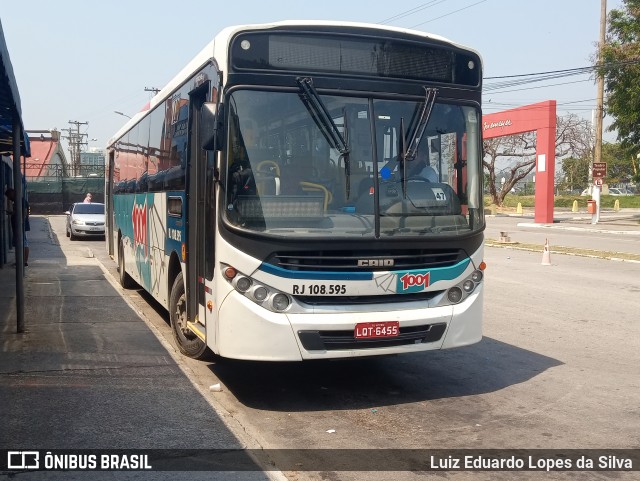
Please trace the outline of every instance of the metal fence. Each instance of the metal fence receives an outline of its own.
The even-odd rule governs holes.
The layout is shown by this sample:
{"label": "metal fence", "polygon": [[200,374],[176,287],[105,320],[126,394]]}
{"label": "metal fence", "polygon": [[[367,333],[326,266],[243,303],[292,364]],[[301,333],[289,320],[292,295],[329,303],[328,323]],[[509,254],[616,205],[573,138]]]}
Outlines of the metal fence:
{"label": "metal fence", "polygon": [[94,202],[104,202],[104,178],[96,176],[78,177],[68,177],[46,176],[47,177],[27,178],[27,189],[29,202],[32,214],[62,214],[75,202],[82,202],[87,193],[91,193]]}
{"label": "metal fence", "polygon": [[35,164],[29,163],[28,165],[27,174],[34,172],[39,174],[35,176],[26,175],[27,181],[38,182],[42,179],[48,179],[53,178],[60,179],[70,177],[104,177],[104,165],[81,165],[76,167],[68,165]]}

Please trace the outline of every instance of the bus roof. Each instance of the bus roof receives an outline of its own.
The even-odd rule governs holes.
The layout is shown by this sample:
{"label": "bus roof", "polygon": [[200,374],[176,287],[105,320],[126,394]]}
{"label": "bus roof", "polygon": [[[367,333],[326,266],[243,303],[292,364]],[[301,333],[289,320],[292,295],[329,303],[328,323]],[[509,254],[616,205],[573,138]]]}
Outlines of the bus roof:
{"label": "bus roof", "polygon": [[[229,42],[237,33],[249,30],[271,29],[280,27],[315,26],[343,27],[347,29],[365,29],[395,32],[427,39],[431,39],[447,43],[455,47],[473,52],[481,58],[480,54],[475,50],[441,36],[411,29],[375,24],[355,22],[304,20],[287,20],[272,23],[239,25],[227,27],[222,30],[165,86],[161,89],[141,111],[136,114],[112,136],[107,145],[109,147],[126,132],[143,118],[159,104],[165,100],[192,75],[213,58],[217,59],[220,65],[226,65]],[[227,72],[223,71],[225,77]]]}

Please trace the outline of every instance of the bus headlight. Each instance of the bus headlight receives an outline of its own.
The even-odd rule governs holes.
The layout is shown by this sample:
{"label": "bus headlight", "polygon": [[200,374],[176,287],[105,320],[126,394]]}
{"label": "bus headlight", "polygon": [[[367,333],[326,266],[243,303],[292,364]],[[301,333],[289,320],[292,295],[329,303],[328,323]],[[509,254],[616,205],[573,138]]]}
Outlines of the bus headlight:
{"label": "bus headlight", "polygon": [[272,297],[272,304],[273,308],[277,311],[284,311],[289,306],[290,300],[289,302],[289,297],[284,294],[280,293],[279,293]]}
{"label": "bus headlight", "polygon": [[447,293],[448,298],[451,303],[455,304],[461,301],[463,296],[462,290],[458,287],[457,286],[450,288]]}
{"label": "bus headlight", "polygon": [[465,292],[470,293],[475,289],[475,284],[472,280],[468,279],[463,282],[462,287]]}
{"label": "bus headlight", "polygon": [[480,263],[480,269],[475,270],[465,279],[456,285],[451,287],[446,291],[446,295],[438,302],[437,306],[445,306],[459,303],[472,294],[474,291],[483,280],[483,273],[481,269],[485,268],[484,263]]}
{"label": "bus headlight", "polygon": [[261,302],[265,300],[266,299],[268,295],[268,291],[265,287],[261,286],[257,286],[253,291],[253,296],[256,301]]}
{"label": "bus headlight", "polygon": [[221,272],[223,276],[233,287],[236,291],[252,301],[273,312],[282,312],[288,309],[291,304],[291,300],[290,296],[271,287],[263,284],[240,272],[232,266],[221,264]]}
{"label": "bus headlight", "polygon": [[244,292],[248,291],[252,284],[252,282],[250,278],[246,277],[240,277],[235,281],[235,286],[237,290],[244,293]]}

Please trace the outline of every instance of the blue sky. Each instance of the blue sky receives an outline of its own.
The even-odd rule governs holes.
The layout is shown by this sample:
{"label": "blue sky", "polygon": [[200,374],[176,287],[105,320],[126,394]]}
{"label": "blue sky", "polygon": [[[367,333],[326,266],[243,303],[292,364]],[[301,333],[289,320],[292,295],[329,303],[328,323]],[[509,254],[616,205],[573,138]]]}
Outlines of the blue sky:
{"label": "blue sky", "polygon": [[[473,0],[387,1],[373,0],[353,2],[325,0],[315,2],[250,0],[231,2],[208,0],[184,0],[180,2],[161,0],[114,0],[97,2],[82,0],[23,0],[19,2],[3,0],[0,17],[20,93],[25,129],[69,129],[69,121],[89,122],[80,129],[88,134],[89,146],[102,147],[127,119],[113,112],[120,111],[132,116],[150,99],[145,87],[162,87],[225,26],[290,19],[320,19],[383,23],[435,33],[475,49],[483,56],[485,77],[522,74],[583,67],[591,64],[599,34],[600,0]],[[596,96],[595,81],[583,75],[489,92],[485,95],[483,111],[489,113],[549,99],[557,100],[559,115],[574,113],[590,119]],[[621,7],[621,0],[608,0],[608,10]],[[605,140],[615,141],[613,134],[605,134]]]}

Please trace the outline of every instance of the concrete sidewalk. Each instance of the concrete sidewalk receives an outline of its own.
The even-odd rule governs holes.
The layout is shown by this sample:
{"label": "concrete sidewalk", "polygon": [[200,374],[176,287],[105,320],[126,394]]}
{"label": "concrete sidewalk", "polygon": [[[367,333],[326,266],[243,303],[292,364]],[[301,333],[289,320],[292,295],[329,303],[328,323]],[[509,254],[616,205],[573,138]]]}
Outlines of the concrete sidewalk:
{"label": "concrete sidewalk", "polygon": [[[45,217],[34,216],[31,220],[30,244],[31,252],[25,278],[25,333],[16,334],[15,287],[15,270],[9,262],[0,272],[0,404],[2,411],[0,422],[0,449],[21,450],[44,449],[235,449],[247,446],[224,423],[219,413],[200,390],[192,384],[175,360],[147,326],[125,301],[86,247],[62,250]],[[147,472],[101,472],[100,479],[161,479],[166,474],[168,479],[212,479],[206,473],[190,472],[178,477],[175,473]],[[74,479],[75,475],[95,479],[95,473],[41,472],[20,473],[20,479]],[[245,472],[240,475],[217,473],[226,479],[268,479],[266,474],[259,472]]]}

